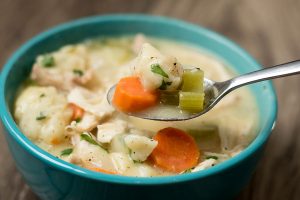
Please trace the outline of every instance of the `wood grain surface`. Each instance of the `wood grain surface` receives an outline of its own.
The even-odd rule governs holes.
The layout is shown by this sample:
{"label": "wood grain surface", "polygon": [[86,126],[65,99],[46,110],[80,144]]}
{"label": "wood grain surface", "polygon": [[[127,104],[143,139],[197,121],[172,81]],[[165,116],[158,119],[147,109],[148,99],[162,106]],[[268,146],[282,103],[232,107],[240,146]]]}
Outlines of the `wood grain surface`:
{"label": "wood grain surface", "polygon": [[[86,0],[77,1],[67,0],[0,0],[0,66],[2,66],[13,51],[17,49],[20,45],[31,37],[48,28],[60,23],[86,16],[113,13],[144,13],[169,16],[178,18],[204,26],[223,34],[239,44],[265,66],[269,66],[293,60],[300,59],[300,0],[193,0]],[[297,120],[300,120],[300,76],[295,76],[282,79],[274,80],[279,101],[279,112],[277,125],[267,145],[265,153],[251,181],[236,199],[240,200],[280,200],[284,199],[295,200],[300,199],[300,124]],[[16,168],[7,147],[3,134],[0,134],[0,200],[34,200],[38,199],[24,182]]]}

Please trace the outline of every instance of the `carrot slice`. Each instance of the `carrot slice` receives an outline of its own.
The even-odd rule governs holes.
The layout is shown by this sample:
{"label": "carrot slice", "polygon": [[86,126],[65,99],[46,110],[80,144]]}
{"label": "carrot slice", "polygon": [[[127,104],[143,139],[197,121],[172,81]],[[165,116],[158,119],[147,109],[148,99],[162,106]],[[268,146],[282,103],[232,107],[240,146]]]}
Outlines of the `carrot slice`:
{"label": "carrot slice", "polygon": [[124,112],[134,112],[142,110],[152,106],[156,104],[158,100],[159,94],[155,91],[146,91],[143,86],[139,78],[137,77],[125,77],[120,80],[117,85],[115,91],[113,98],[113,102],[116,107],[120,110]]}
{"label": "carrot slice", "polygon": [[153,138],[154,140],[158,141],[158,144],[151,154],[150,159],[155,165],[165,170],[178,173],[191,168],[197,165],[199,160],[200,154],[198,147],[193,137],[181,130],[175,128],[169,127],[159,131]]}
{"label": "carrot slice", "polygon": [[86,168],[88,168],[88,169],[93,171],[109,174],[117,174],[119,173],[107,170],[97,167],[92,167],[90,166]]}
{"label": "carrot slice", "polygon": [[71,119],[72,121],[76,120],[74,121],[79,121],[81,120],[84,113],[84,110],[78,106],[72,103],[68,103],[70,104],[68,105],[73,111],[73,113]]}

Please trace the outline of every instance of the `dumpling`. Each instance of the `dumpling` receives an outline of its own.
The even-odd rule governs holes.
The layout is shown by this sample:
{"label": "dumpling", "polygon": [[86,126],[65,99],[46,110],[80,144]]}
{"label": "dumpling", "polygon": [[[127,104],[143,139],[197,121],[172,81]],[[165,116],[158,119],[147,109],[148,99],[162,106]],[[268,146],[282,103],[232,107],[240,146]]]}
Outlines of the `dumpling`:
{"label": "dumpling", "polygon": [[57,144],[63,141],[64,137],[65,126],[70,122],[72,114],[72,110],[66,105],[68,105],[66,97],[58,92],[55,87],[48,87],[30,86],[23,90],[16,102],[15,111],[15,116],[16,120],[24,134],[34,141],[43,141],[49,144]]}

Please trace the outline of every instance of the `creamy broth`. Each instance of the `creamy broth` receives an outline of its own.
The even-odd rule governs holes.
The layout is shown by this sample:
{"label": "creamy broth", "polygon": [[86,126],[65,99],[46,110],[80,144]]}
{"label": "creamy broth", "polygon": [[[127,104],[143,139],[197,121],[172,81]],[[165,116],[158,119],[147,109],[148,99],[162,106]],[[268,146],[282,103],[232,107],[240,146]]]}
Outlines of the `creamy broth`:
{"label": "creamy broth", "polygon": [[[174,127],[185,131],[193,136],[200,150],[200,156],[199,163],[187,172],[203,170],[209,168],[234,156],[247,147],[256,136],[258,123],[258,112],[254,97],[246,87],[233,92],[227,96],[214,108],[203,116],[191,120],[179,122],[164,122],[145,120],[129,116],[117,111],[106,102],[106,91],[121,78],[130,74],[130,63],[136,56],[141,45],[145,40],[165,54],[174,56],[184,67],[197,66],[203,70],[207,78],[217,81],[222,81],[233,77],[234,73],[225,64],[215,57],[187,44],[156,38],[149,38],[139,35],[137,36],[126,36],[115,38],[102,38],[85,41],[79,44],[69,45],[47,55],[38,56],[31,72],[31,78],[35,82],[23,85],[15,104],[15,119],[23,133],[36,144],[53,155],[68,162],[96,171],[131,176],[141,176],[146,177],[178,174],[170,171],[163,170],[153,165],[148,158],[156,144],[151,138],[161,129],[168,127]],[[75,113],[70,108],[70,103],[78,106],[83,109],[84,115],[80,120],[71,120]]]}

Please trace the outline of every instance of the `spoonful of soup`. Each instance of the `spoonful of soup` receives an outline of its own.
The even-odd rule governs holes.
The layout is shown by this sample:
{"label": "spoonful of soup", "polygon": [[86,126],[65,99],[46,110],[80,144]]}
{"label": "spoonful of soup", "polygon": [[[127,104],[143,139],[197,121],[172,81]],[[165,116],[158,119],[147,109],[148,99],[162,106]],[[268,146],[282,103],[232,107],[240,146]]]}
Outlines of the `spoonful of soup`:
{"label": "spoonful of soup", "polygon": [[131,67],[132,75],[121,79],[117,84],[110,88],[107,95],[107,99],[110,104],[114,106],[120,111],[132,116],[146,119],[162,121],[179,121],[192,119],[202,115],[209,111],[226,95],[232,91],[242,86],[261,81],[296,74],[300,72],[300,61],[295,61],[256,71],[233,78],[223,82],[216,82],[204,77],[204,73],[200,68],[194,67],[188,67],[184,69],[175,57],[164,55],[149,44],[145,43],[137,58],[132,62]]}

